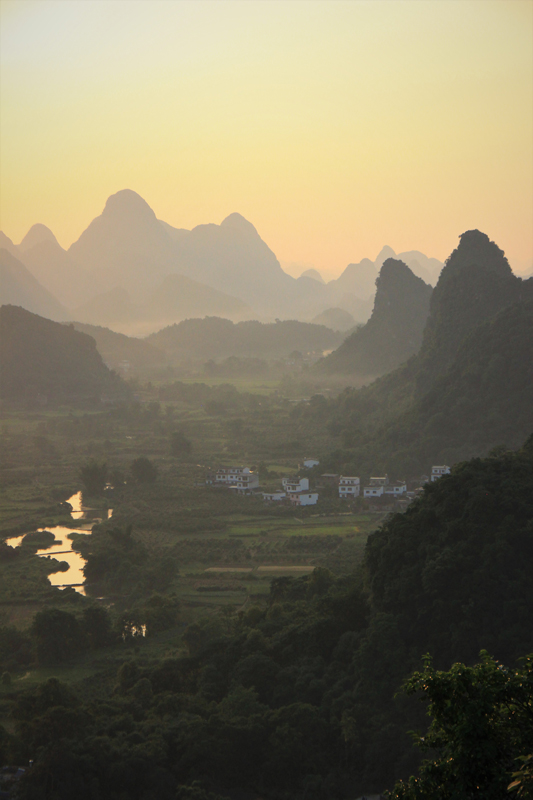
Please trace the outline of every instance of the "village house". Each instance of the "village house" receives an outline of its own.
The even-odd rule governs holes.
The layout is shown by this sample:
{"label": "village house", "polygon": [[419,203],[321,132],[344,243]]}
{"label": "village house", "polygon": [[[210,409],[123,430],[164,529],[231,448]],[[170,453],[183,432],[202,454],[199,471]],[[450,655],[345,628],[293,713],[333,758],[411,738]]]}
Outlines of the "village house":
{"label": "village house", "polygon": [[370,498],[379,497],[383,496],[384,492],[384,485],[366,485],[363,490],[363,494],[364,498]]}
{"label": "village house", "polygon": [[282,484],[285,490],[288,494],[292,494],[300,492],[309,490],[309,478],[282,478]]}
{"label": "village house", "polygon": [[319,494],[315,492],[303,491],[299,491],[288,495],[290,501],[293,505],[298,506],[302,506],[313,505],[317,504]]}
{"label": "village house", "polygon": [[360,478],[356,477],[340,476],[339,481],[339,498],[351,497],[350,498],[358,497],[360,493]]}
{"label": "village house", "polygon": [[262,495],[265,502],[280,502],[284,500],[287,496],[286,492],[280,491],[275,491],[273,492],[263,492]]}
{"label": "village house", "polygon": [[314,467],[319,465],[320,462],[316,459],[310,458],[305,458],[303,462],[303,467],[307,469],[310,469]]}
{"label": "village house", "polygon": [[450,467],[445,465],[440,466],[433,466],[431,474],[431,482],[433,482],[441,477],[446,474],[450,474]]}
{"label": "village house", "polygon": [[405,481],[395,481],[384,486],[384,494],[386,495],[401,496],[407,492],[407,485]]}
{"label": "village house", "polygon": [[233,467],[231,468],[219,468],[215,474],[215,483],[219,484],[238,491],[238,493],[244,493],[258,487],[259,485],[259,479],[257,474],[247,467]]}
{"label": "village house", "polygon": [[369,481],[369,487],[383,486],[384,487],[389,484],[389,479],[387,473],[385,476],[379,477],[371,477]]}

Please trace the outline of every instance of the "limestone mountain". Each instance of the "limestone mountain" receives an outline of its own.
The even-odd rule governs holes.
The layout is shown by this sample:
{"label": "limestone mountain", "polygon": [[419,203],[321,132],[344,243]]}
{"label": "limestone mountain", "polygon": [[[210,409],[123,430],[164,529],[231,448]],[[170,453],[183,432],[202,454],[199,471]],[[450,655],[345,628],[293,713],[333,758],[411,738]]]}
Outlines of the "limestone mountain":
{"label": "limestone mountain", "polygon": [[[330,428],[354,444],[354,457],[368,463],[373,457],[375,469],[392,469],[409,462],[410,454],[415,453],[414,440],[421,442],[418,452],[435,459],[456,459],[483,452],[483,448],[516,442],[533,423],[530,410],[533,406],[530,396],[532,384],[531,363],[533,279],[523,281],[512,273],[503,252],[484,234],[474,229],[461,235],[459,245],[446,262],[430,301],[430,311],[419,353],[398,368],[361,390],[348,390],[330,405],[329,420]],[[486,385],[489,375],[494,386]]]}
{"label": "limestone mountain", "polygon": [[54,238],[44,238],[32,244],[30,239],[30,246],[23,251],[20,257],[41,283],[50,291],[68,308],[78,305],[83,294],[82,285],[79,280],[84,277],[79,267],[59,244]]}
{"label": "limestone mountain", "polygon": [[377,282],[377,289],[372,314],[367,324],[353,332],[337,349],[316,366],[316,371],[328,374],[345,374],[363,376],[374,376],[390,372],[419,350],[429,310],[429,305],[432,289],[419,278],[401,261],[389,258],[383,263]]}
{"label": "limestone mountain", "polygon": [[402,410],[394,401],[398,395],[390,393],[387,401],[398,410],[379,427],[365,430],[364,408],[378,400],[384,405],[390,376],[383,379],[379,396],[367,390],[344,400],[344,411],[337,419],[352,420],[345,428],[344,438],[351,436],[354,443],[350,459],[357,463],[362,472],[374,469],[408,476],[423,473],[431,463],[453,464],[471,457],[486,455],[498,445],[515,448],[533,431],[533,298],[509,305],[491,319],[475,327],[462,341],[445,373],[436,379],[432,387]]}
{"label": "limestone mountain", "polygon": [[340,276],[335,281],[331,281],[328,286],[337,293],[342,292],[352,294],[362,299],[373,298],[376,289],[375,285],[379,272],[374,263],[369,258],[365,258],[357,264],[353,263],[348,265]]}
{"label": "limestone mountain", "polygon": [[352,315],[340,308],[330,308],[315,317],[311,322],[318,325],[323,325],[337,331],[347,331],[355,326],[355,321]]}
{"label": "limestone mountain", "polygon": [[172,239],[159,222],[149,205],[136,193],[130,190],[122,190],[108,198],[102,214],[93,220],[77,241],[70,246],[68,253],[71,258],[81,269],[80,298],[93,296],[98,293],[106,291],[118,285],[125,289],[136,299],[142,297],[143,293],[169,272],[174,271],[175,260]]}
{"label": "limestone mountain", "polygon": [[18,248],[12,241],[4,232],[0,231],[0,248],[6,250],[18,259],[20,260],[20,252]]}
{"label": "limestone mountain", "polygon": [[2,248],[0,252],[0,305],[8,305],[19,306],[23,308],[55,320],[64,320],[68,318],[68,312],[58,301],[31,273],[23,263],[7,250]]}
{"label": "limestone mountain", "polygon": [[431,387],[437,377],[445,373],[452,362],[459,346],[467,334],[479,325],[492,318],[501,310],[528,295],[530,287],[514,275],[502,250],[483,233],[477,230],[470,230],[461,235],[459,245],[447,260],[431,299],[430,312],[417,367],[417,391],[419,395]]}
{"label": "limestone mountain", "polygon": [[49,404],[99,403],[102,396],[128,397],[130,393],[128,387],[104,365],[93,338],[76,330],[72,326],[58,323],[44,318],[19,307],[5,305],[0,308],[0,368],[2,376],[0,391],[2,400],[8,403]]}
{"label": "limestone mountain", "polygon": [[314,268],[311,268],[306,270],[302,273],[300,277],[306,277],[314,279],[320,283],[325,284],[325,282],[320,273]]}
{"label": "limestone mountain", "polygon": [[46,226],[40,223],[37,223],[32,226],[18,246],[20,251],[23,253],[35,246],[44,242],[52,242],[58,245],[57,239],[51,230]]}

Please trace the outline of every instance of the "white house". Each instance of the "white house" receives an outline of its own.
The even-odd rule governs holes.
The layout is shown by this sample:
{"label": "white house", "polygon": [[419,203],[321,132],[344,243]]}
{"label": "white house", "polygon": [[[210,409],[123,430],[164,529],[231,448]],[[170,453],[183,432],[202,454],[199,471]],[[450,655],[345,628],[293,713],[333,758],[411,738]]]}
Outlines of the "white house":
{"label": "white house", "polygon": [[303,466],[308,469],[310,469],[314,467],[319,465],[320,462],[316,459],[310,458],[305,458],[303,462]]}
{"label": "white house", "polygon": [[370,498],[382,496],[384,493],[384,485],[369,485],[365,486],[363,492],[364,498]]}
{"label": "white house", "polygon": [[431,482],[433,482],[441,477],[446,474],[450,474],[450,467],[445,465],[440,466],[433,466],[431,474]]}
{"label": "white house", "polygon": [[289,499],[293,505],[299,506],[316,505],[318,498],[318,493],[314,492],[305,491],[302,491],[289,494]]}
{"label": "white house", "polygon": [[407,486],[405,481],[396,481],[386,485],[384,488],[384,494],[388,495],[399,496],[404,495],[407,491]]}
{"label": "white house", "polygon": [[309,490],[309,478],[282,478],[282,484],[285,490],[288,494],[292,494],[300,492]]}
{"label": "white house", "polygon": [[218,469],[215,475],[215,482],[233,488],[245,491],[250,490],[259,486],[259,479],[257,474],[247,467],[236,467],[232,468],[222,468]]}
{"label": "white house", "polygon": [[278,491],[273,492],[262,492],[263,499],[267,502],[280,502],[286,498],[286,492]]}
{"label": "white house", "polygon": [[371,477],[369,482],[369,486],[372,487],[384,486],[388,485],[389,481],[388,475],[380,477]]}
{"label": "white house", "polygon": [[354,477],[340,476],[339,483],[339,497],[358,497],[360,493],[360,477]]}

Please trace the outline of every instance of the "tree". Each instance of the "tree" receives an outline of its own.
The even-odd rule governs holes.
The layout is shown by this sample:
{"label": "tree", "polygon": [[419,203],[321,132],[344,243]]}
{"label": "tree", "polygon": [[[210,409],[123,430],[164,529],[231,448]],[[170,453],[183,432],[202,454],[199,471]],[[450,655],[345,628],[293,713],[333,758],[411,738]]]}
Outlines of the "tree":
{"label": "tree", "polygon": [[426,657],[423,671],[414,673],[404,686],[407,695],[422,692],[422,699],[429,701],[428,713],[433,719],[426,736],[415,735],[415,742],[422,750],[437,752],[437,756],[422,763],[418,777],[412,777],[406,782],[397,783],[391,797],[397,800],[469,800],[502,800],[520,764],[520,759],[531,754],[533,746],[533,716],[531,712],[533,697],[533,656],[522,659],[523,665],[520,669],[507,669],[482,650],[480,663],[470,667],[456,662],[448,672],[437,671],[433,668],[430,657]]}
{"label": "tree", "polygon": [[157,467],[146,457],[139,457],[133,461],[130,467],[130,470],[135,481],[141,483],[153,483],[157,479],[158,473]]}
{"label": "tree", "polygon": [[186,438],[184,434],[178,431],[173,433],[171,437],[170,447],[172,456],[176,457],[187,456],[192,453],[192,444],[190,440]]}
{"label": "tree", "polygon": [[87,643],[91,649],[96,649],[110,645],[113,639],[111,620],[108,611],[104,607],[96,606],[91,606],[83,610],[82,621],[82,628],[87,638]]}
{"label": "tree", "polygon": [[92,459],[80,468],[80,478],[84,486],[85,491],[90,495],[101,494],[106,486],[107,478],[107,463],[99,463]]}
{"label": "tree", "polygon": [[62,663],[71,659],[86,649],[86,639],[83,631],[76,618],[71,614],[60,609],[50,608],[39,612],[35,615],[31,629],[31,633],[36,642],[38,660],[40,664],[51,664]]}

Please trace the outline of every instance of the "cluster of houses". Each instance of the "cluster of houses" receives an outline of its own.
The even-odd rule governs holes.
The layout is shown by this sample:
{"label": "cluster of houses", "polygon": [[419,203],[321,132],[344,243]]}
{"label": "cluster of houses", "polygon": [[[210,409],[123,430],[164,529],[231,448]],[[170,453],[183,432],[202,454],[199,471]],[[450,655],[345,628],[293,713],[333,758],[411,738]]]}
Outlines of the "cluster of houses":
{"label": "cluster of houses", "polygon": [[[311,489],[309,477],[282,478],[282,489],[268,492],[259,492],[259,477],[250,467],[229,467],[220,469],[207,477],[206,484],[211,485],[225,486],[231,491],[241,494],[249,494],[262,495],[264,501],[269,503],[288,502],[295,506],[317,505],[319,492]],[[371,477],[368,484],[362,487],[363,498],[373,502],[380,498],[384,500],[403,500],[409,503],[421,490],[421,486],[409,492],[406,481],[389,481],[388,475],[378,477]],[[338,487],[338,497],[352,500],[361,496],[361,485],[359,477],[325,473],[316,480],[316,488]],[[420,480],[421,485],[428,482],[433,482],[451,471],[447,465],[432,466],[431,476],[423,475]],[[302,466],[305,470],[320,465],[317,459],[305,459]]]}

